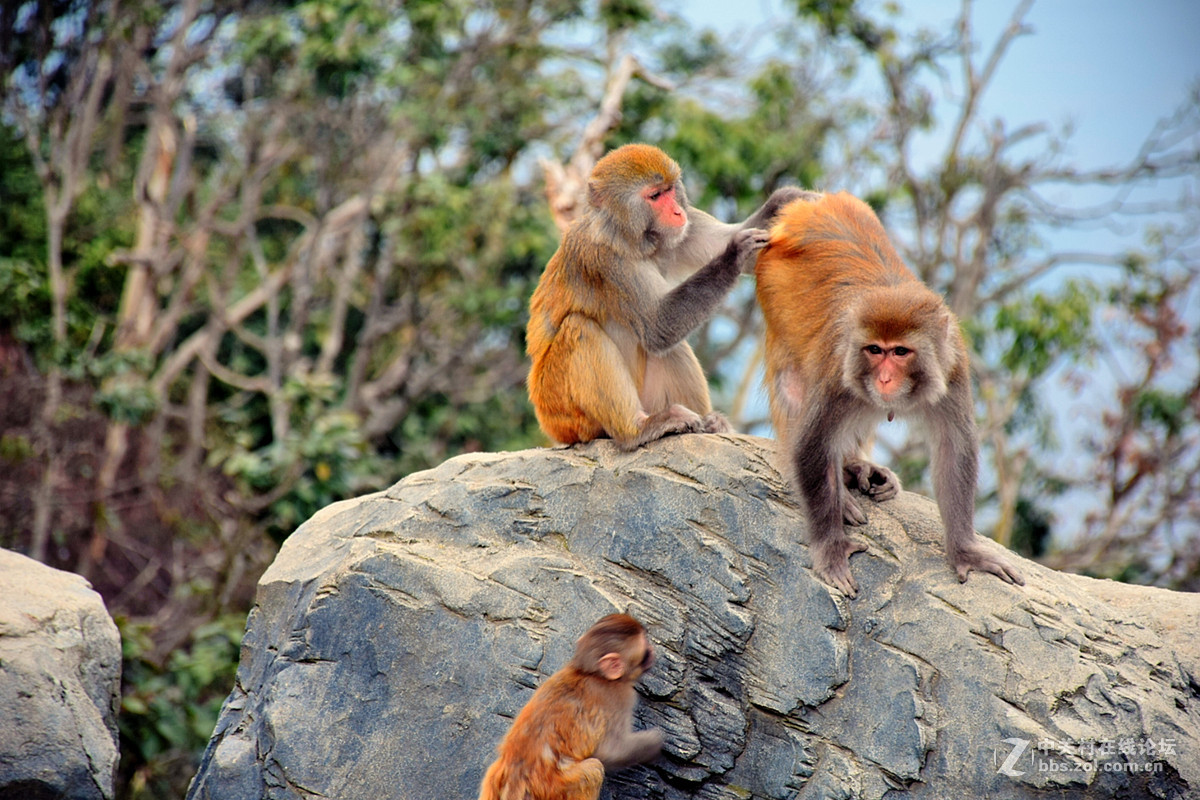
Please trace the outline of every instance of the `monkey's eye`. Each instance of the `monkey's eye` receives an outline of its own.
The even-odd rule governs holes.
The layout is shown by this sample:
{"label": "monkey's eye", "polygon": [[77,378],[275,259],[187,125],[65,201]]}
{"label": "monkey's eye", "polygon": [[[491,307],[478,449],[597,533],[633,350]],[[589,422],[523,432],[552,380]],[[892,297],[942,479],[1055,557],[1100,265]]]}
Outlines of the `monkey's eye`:
{"label": "monkey's eye", "polygon": [[904,346],[898,346],[893,349],[893,354],[897,356],[903,356],[907,355],[911,352],[911,349]]}
{"label": "monkey's eye", "polygon": [[868,353],[872,355],[880,355],[884,352],[882,348],[878,345],[874,344],[870,344],[863,348]]}
{"label": "monkey's eye", "polygon": [[655,201],[662,195],[662,191],[657,189],[650,192],[646,197],[651,201]]}

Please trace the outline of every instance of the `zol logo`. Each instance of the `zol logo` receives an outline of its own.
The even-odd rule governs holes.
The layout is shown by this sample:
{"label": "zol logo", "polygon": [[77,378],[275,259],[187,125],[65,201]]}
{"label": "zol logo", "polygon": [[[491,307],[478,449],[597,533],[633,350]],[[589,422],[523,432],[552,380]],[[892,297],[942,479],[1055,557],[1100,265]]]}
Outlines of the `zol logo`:
{"label": "zol logo", "polygon": [[[1018,770],[1014,768],[1018,761],[1025,752],[1029,745],[1029,740],[1018,738],[1007,738],[1001,742],[1012,745],[1012,749],[998,767],[997,772],[1012,777],[1019,777],[1026,773],[1022,770]],[[998,747],[994,752],[994,760],[999,762],[1004,748]]]}

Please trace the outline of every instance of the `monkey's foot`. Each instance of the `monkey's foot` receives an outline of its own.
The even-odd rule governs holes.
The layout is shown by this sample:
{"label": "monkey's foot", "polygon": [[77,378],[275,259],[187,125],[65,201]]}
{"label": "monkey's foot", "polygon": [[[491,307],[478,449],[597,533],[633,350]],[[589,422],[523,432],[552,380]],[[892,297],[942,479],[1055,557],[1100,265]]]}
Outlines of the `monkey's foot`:
{"label": "monkey's foot", "polygon": [[878,502],[893,499],[902,488],[898,477],[891,469],[860,459],[851,459],[843,463],[843,479],[847,488],[856,489]]}
{"label": "monkey's foot", "polygon": [[633,439],[621,439],[614,436],[614,441],[621,450],[628,452],[636,449],[644,444],[669,435],[704,431],[704,420],[696,413],[682,405],[676,404],[653,415],[643,417],[639,422],[639,432]]}
{"label": "monkey's foot", "polygon": [[850,598],[856,597],[858,586],[849,568],[849,558],[853,553],[867,549],[865,544],[842,535],[810,545],[815,570],[820,578]]}
{"label": "monkey's foot", "polygon": [[948,556],[960,582],[965,582],[971,570],[994,574],[1009,584],[1025,585],[1025,578],[1004,558],[994,555],[979,547],[973,546],[956,551]]}
{"label": "monkey's foot", "polygon": [[702,418],[703,432],[708,433],[733,433],[734,430],[726,417],[719,412],[713,411],[706,415]]}
{"label": "monkey's foot", "polygon": [[604,765],[597,758],[588,758],[575,762],[571,762],[565,759],[560,759],[559,763],[561,787],[566,796],[593,797],[598,797],[605,773]]}

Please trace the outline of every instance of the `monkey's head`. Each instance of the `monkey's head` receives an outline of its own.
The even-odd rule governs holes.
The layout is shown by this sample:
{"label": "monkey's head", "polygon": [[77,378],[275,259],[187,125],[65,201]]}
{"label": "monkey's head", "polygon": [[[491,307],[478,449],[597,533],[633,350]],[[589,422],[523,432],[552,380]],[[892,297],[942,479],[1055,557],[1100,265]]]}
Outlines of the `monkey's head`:
{"label": "monkey's head", "polygon": [[935,404],[947,394],[949,371],[956,364],[954,343],[958,335],[956,319],[940,298],[921,284],[907,283],[899,286],[880,287],[863,293],[851,311],[850,335],[846,340],[849,345],[843,354],[843,375],[846,386],[861,398],[891,412]]}
{"label": "monkey's head", "polygon": [[647,252],[663,247],[673,247],[684,239],[688,227],[687,200],[678,164],[659,148],[644,144],[629,144],[611,151],[597,162],[588,180],[588,199],[590,208],[603,215],[615,234],[625,241],[640,241]]}
{"label": "monkey's head", "polygon": [[632,683],[648,670],[654,661],[654,651],[641,623],[627,614],[612,614],[601,619],[582,635],[577,644],[575,655],[571,663],[577,670],[613,681],[621,681]]}

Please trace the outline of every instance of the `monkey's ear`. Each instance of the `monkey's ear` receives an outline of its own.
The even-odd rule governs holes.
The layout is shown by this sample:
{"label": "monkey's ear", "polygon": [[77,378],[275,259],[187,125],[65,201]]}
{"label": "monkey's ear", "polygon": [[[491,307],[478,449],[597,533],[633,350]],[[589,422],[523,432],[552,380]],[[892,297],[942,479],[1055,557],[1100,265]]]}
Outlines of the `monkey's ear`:
{"label": "monkey's ear", "polygon": [[602,204],[602,198],[601,193],[595,181],[589,179],[587,187],[588,204],[596,208],[600,208]]}
{"label": "monkey's ear", "polygon": [[618,653],[613,652],[603,655],[599,660],[599,670],[602,676],[609,680],[617,680],[624,676],[625,671],[623,657]]}

